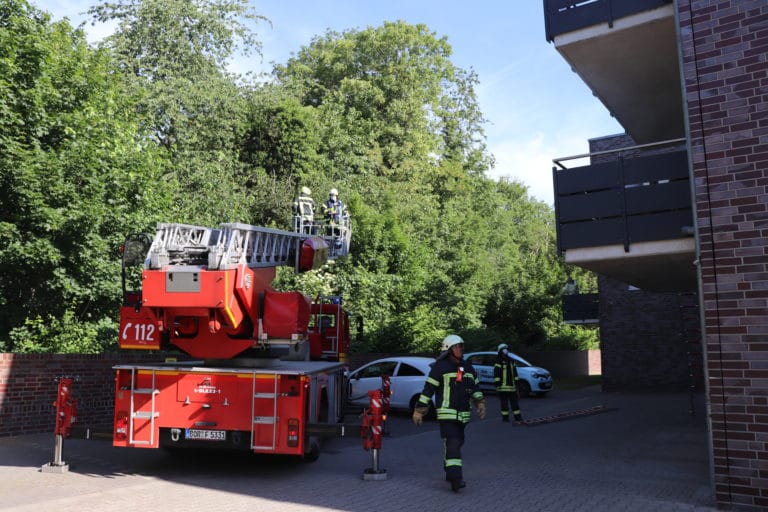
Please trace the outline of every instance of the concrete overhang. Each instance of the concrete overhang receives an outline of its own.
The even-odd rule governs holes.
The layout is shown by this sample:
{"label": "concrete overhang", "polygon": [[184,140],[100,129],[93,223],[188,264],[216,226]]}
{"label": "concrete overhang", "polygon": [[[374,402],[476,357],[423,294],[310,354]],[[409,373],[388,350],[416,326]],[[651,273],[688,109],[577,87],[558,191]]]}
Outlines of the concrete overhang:
{"label": "concrete overhang", "polygon": [[629,252],[625,252],[623,244],[597,247],[570,249],[564,253],[565,263],[578,266],[648,291],[663,292],[672,292],[693,291],[697,289],[697,283],[695,261],[695,242],[693,237],[687,238],[631,244]]}
{"label": "concrete overhang", "polygon": [[681,85],[673,3],[664,6],[614,20],[612,24],[602,23],[556,36],[553,41],[556,48],[574,70],[638,144],[677,138],[685,136]]}

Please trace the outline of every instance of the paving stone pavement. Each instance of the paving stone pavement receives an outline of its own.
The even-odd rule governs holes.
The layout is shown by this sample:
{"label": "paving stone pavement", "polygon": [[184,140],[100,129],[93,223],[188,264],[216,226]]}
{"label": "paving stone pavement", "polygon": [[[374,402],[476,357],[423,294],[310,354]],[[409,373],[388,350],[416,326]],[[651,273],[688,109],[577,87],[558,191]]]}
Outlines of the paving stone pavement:
{"label": "paving stone pavement", "polygon": [[0,511],[112,512],[129,509],[195,512],[216,510],[260,512],[327,511],[427,511],[456,507],[476,510],[597,511],[715,511],[711,490],[707,435],[702,395],[696,397],[694,415],[690,414],[690,396],[686,393],[602,393],[598,386],[570,391],[554,391],[547,397],[521,400],[525,418],[543,417],[603,405],[607,412],[532,426],[501,423],[495,396],[488,396],[488,418],[468,425],[464,450],[466,488],[454,495],[443,478],[441,461],[442,447],[435,421],[415,428],[406,414],[391,414],[379,461],[388,474],[386,481],[363,481],[363,471],[372,465],[372,454],[363,450],[359,439],[352,437],[327,440],[319,460],[311,464],[290,458],[209,453],[171,455],[159,450],[130,450],[113,448],[108,441],[69,439],[64,442],[63,458],[71,468],[64,474],[42,473],[41,466],[53,459],[53,435],[48,433],[0,439]]}

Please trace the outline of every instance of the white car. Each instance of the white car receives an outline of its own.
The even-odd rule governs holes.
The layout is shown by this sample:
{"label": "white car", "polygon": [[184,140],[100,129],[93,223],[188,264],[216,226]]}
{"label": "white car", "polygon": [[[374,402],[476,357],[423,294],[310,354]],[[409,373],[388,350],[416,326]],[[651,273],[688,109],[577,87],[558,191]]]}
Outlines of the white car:
{"label": "white car", "polygon": [[[412,411],[420,395],[434,359],[423,357],[390,357],[373,361],[355,370],[348,375],[348,402],[352,404],[367,407],[369,403],[368,391],[382,388],[382,375],[389,375],[391,392],[390,403],[390,408]],[[429,417],[434,415],[434,403],[432,403]]]}
{"label": "white car", "polygon": [[[510,356],[515,359],[518,376],[517,387],[519,395],[523,397],[531,395],[543,395],[552,390],[553,381],[550,373],[545,369],[531,365],[528,361],[509,351]],[[464,355],[465,359],[472,364],[478,374],[481,390],[495,390],[493,371],[494,366],[498,358],[497,352],[488,351],[486,352],[471,352]]]}

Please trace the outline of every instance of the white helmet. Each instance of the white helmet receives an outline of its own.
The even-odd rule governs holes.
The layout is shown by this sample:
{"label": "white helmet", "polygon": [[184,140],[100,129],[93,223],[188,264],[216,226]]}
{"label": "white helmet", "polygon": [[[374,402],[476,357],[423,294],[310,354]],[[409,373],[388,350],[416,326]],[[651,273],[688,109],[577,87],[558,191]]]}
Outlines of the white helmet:
{"label": "white helmet", "polygon": [[464,343],[463,339],[459,336],[454,334],[450,334],[445,337],[442,342],[441,349],[443,351],[448,351],[451,347],[455,345]]}
{"label": "white helmet", "polygon": [[301,193],[305,194],[306,195],[311,195],[311,189],[308,187],[305,186],[301,188]]}
{"label": "white helmet", "polygon": [[329,195],[333,196],[337,196],[338,194],[338,190],[336,188],[332,188],[330,191]]}
{"label": "white helmet", "polygon": [[497,351],[501,351],[505,349],[508,349],[508,345],[506,343],[502,343],[498,345],[497,350]]}

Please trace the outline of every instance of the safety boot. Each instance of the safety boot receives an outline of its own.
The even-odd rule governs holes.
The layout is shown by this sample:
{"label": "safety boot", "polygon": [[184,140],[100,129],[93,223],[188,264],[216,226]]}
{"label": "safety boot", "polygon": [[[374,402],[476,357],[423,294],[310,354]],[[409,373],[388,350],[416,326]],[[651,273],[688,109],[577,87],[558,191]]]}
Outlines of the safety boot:
{"label": "safety boot", "polygon": [[454,479],[450,481],[451,485],[451,489],[454,493],[458,493],[460,489],[466,487],[466,483],[464,480],[458,479]]}

